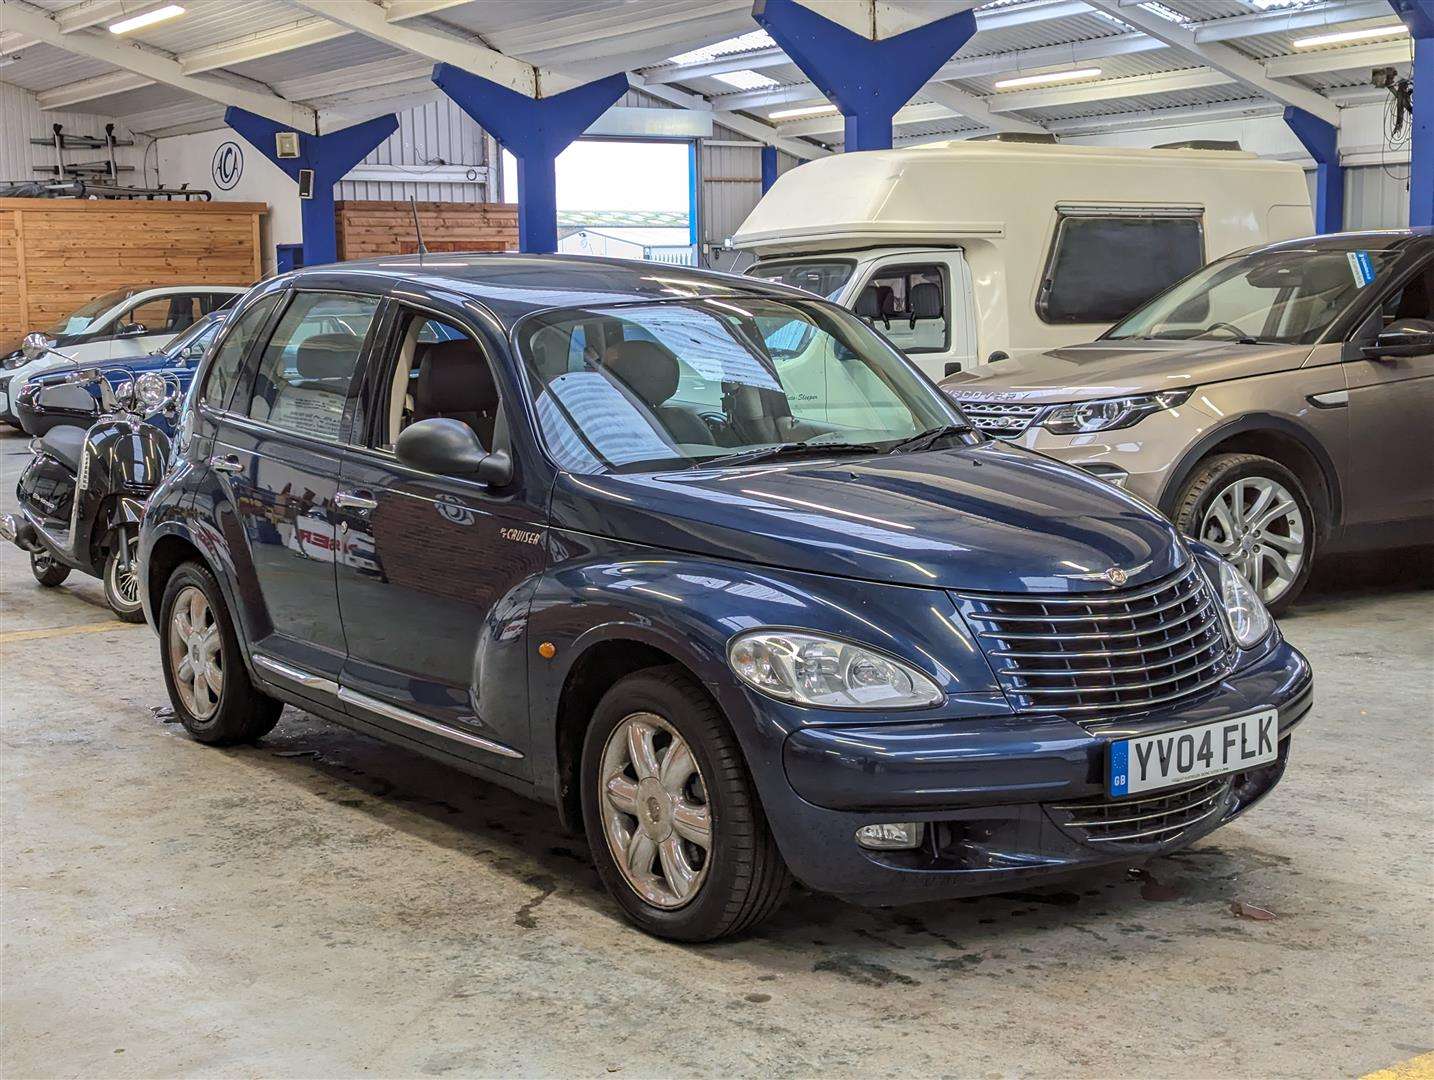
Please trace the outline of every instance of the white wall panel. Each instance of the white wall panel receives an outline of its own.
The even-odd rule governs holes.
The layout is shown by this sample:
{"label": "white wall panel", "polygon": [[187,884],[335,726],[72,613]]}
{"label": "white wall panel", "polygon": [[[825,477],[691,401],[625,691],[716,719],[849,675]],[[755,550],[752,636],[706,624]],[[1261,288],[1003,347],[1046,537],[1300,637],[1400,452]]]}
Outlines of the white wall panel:
{"label": "white wall panel", "polygon": [[[46,178],[46,174],[34,171],[34,166],[54,164],[54,152],[49,146],[31,146],[30,138],[49,137],[54,123],[61,123],[68,133],[103,137],[105,124],[113,119],[85,113],[42,111],[33,95],[15,86],[0,81],[0,180],[10,181]],[[117,149],[116,156],[118,164],[136,166],[136,173],[121,173],[120,184],[144,185],[141,158],[149,140],[140,136],[135,147]],[[68,151],[65,156],[67,162],[96,161],[105,158],[105,150],[90,151]],[[121,126],[115,131],[118,138],[129,138],[129,131]],[[154,158],[149,159],[152,181]]]}
{"label": "white wall panel", "polygon": [[1409,190],[1408,186],[1409,164],[1405,162],[1386,166],[1363,166],[1346,169],[1345,186],[1345,227],[1352,230],[1363,229],[1406,228],[1409,222]]}
{"label": "white wall panel", "polygon": [[[416,172],[438,164],[464,165],[482,168],[486,163],[484,131],[447,97],[440,96],[436,100],[398,112],[399,130],[365,159],[364,164],[401,166]],[[343,181],[337,186],[336,198],[348,200],[406,200],[413,197],[419,200],[470,203],[489,201],[484,183],[431,183],[372,181],[355,182]]]}

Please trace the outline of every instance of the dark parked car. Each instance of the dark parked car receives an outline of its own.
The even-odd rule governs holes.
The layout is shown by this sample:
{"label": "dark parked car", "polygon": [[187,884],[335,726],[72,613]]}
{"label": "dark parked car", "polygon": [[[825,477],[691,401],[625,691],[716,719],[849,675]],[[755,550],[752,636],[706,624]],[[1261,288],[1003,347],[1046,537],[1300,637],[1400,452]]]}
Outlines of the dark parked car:
{"label": "dark parked car", "polygon": [[942,393],[855,315],[792,288],[673,267],[585,258],[442,255],[306,269],[255,287],[206,359],[176,440],[177,462],[147,505],[140,544],[142,590],[176,713],[195,739],[217,745],[262,737],[288,702],[551,803],[587,836],[602,878],[630,919],[660,936],[699,941],[743,930],[776,909],[793,874],[814,889],[879,904],[997,891],[1103,864],[1128,864],[1190,844],[1267,795],[1285,770],[1291,731],[1311,706],[1312,674],[1238,573],[1139,500],[1081,471],[972,431]]}
{"label": "dark parked car", "polygon": [[[111,392],[118,392],[124,384],[150,371],[160,373],[182,394],[187,391],[199,362],[229,312],[225,309],[205,316],[158,353],[143,357],[69,366],[39,375],[26,384],[15,402],[14,411],[23,429],[29,434],[38,436],[63,424],[88,428],[102,412],[102,389],[97,380],[76,381],[72,379],[77,367],[87,372],[95,371],[105,380]],[[161,416],[158,421],[167,427],[167,420]]]}

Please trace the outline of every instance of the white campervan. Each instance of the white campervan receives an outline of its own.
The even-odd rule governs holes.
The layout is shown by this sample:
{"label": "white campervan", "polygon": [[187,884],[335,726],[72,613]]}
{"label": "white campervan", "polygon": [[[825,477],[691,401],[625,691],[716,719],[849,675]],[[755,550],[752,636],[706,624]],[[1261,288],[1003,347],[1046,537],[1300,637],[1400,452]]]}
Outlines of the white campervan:
{"label": "white campervan", "polygon": [[1239,249],[1312,233],[1308,185],[1298,164],[1263,160],[1239,150],[1181,149],[1149,150],[993,141],[955,141],[902,149],[836,155],[806,163],[780,176],[730,242],[759,258],[747,273],[805,288],[853,309],[883,332],[935,379],[1007,355],[1089,341],[1150,297],[1217,257]]}

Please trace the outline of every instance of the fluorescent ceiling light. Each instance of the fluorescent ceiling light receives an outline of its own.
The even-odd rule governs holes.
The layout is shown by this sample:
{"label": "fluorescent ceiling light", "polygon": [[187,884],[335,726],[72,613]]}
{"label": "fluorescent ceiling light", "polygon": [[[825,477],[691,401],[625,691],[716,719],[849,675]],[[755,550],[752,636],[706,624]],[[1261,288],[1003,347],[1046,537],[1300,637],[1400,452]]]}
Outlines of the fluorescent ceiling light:
{"label": "fluorescent ceiling light", "polygon": [[111,33],[122,34],[161,22],[176,17],[185,13],[185,8],[176,4],[169,4],[141,14],[119,20],[110,24],[108,28]]}
{"label": "fluorescent ceiling light", "polygon": [[1401,23],[1351,30],[1334,32],[1295,39],[1292,43],[1295,48],[1307,48],[1380,38],[1406,35],[1409,31],[1407,26]]}
{"label": "fluorescent ceiling light", "polygon": [[775,120],[814,116],[832,113],[838,111],[836,106],[828,104],[819,106],[809,106],[773,111],[768,114],[768,119]]}
{"label": "fluorescent ceiling light", "polygon": [[995,89],[1003,89],[1098,77],[1103,73],[1100,67],[1090,67],[1006,78],[995,81],[993,85]]}
{"label": "fluorescent ceiling light", "polygon": [[721,56],[767,48],[776,44],[765,30],[755,30],[739,36],[730,38],[668,58],[668,63],[682,65],[709,62]]}
{"label": "fluorescent ceiling light", "polygon": [[741,90],[758,90],[780,85],[776,80],[753,70],[744,69],[738,71],[713,74],[713,78],[725,84]]}
{"label": "fluorescent ceiling light", "polygon": [[1192,24],[1180,13],[1155,0],[1149,2],[1141,3],[1139,7],[1167,21],[1186,27]]}

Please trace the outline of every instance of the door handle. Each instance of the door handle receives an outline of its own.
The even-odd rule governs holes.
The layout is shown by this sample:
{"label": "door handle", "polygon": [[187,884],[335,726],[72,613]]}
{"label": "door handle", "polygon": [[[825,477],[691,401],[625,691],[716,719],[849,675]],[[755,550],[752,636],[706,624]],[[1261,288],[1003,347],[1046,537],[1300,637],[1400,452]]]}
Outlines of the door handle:
{"label": "door handle", "polygon": [[336,507],[364,511],[371,511],[377,508],[377,501],[371,498],[353,493],[340,491],[335,494],[333,501]]}
{"label": "door handle", "polygon": [[240,473],[245,468],[235,455],[221,456],[216,455],[209,458],[208,463],[210,467],[216,471],[230,473]]}

